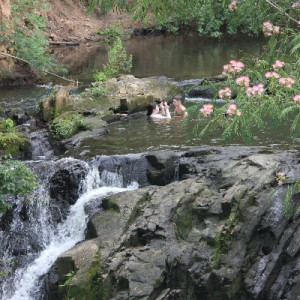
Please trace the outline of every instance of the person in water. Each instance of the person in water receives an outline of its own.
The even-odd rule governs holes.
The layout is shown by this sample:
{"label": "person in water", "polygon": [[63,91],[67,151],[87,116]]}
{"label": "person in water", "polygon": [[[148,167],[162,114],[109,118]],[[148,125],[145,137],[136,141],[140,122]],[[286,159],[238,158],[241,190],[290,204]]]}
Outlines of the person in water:
{"label": "person in water", "polygon": [[181,116],[185,117],[189,114],[188,113],[185,106],[183,106],[183,97],[179,95],[178,95],[173,98],[173,104],[175,108],[174,113],[175,116]]}
{"label": "person in water", "polygon": [[[147,108],[147,116],[151,117],[152,118],[166,119],[170,119],[171,117],[169,110],[169,106],[168,106],[167,102],[163,101],[165,102],[161,102],[159,105],[155,102],[150,103]],[[160,111],[161,109],[161,113],[159,113]]]}

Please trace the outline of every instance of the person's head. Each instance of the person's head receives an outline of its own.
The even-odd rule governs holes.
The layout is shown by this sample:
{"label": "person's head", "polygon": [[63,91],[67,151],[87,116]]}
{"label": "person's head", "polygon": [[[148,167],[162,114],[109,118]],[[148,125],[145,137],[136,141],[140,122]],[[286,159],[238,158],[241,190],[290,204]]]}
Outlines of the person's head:
{"label": "person's head", "polygon": [[178,95],[174,97],[173,98],[173,104],[174,106],[178,106],[182,104],[183,102],[183,97],[179,95]]}
{"label": "person's head", "polygon": [[147,108],[147,116],[149,116],[153,113],[158,113],[159,111],[159,107],[156,102],[153,102],[149,104]]}

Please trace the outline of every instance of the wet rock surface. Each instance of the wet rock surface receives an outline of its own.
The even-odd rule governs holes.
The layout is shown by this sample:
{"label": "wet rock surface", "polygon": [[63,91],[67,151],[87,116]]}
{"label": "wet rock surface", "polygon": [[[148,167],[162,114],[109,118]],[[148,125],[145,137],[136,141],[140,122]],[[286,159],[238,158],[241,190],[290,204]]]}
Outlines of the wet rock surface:
{"label": "wet rock surface", "polygon": [[[295,210],[299,201],[296,194],[288,216],[284,199],[288,185],[284,184],[277,189],[276,172],[284,171],[290,179],[299,178],[300,168],[296,152],[267,152],[260,148],[235,147],[217,148],[201,147],[182,153],[149,153],[144,155],[151,167],[160,170],[168,169],[172,164],[177,171],[179,181],[167,180],[165,186],[152,185],[132,191],[122,193],[106,198],[98,204],[98,212],[91,215],[88,227],[87,236],[89,240],[74,247],[65,255],[73,262],[75,274],[68,289],[69,296],[89,295],[95,299],[299,299],[300,275],[299,267],[300,255],[300,219]],[[86,256],[85,244],[93,244],[94,262],[80,268],[80,261]],[[57,261],[58,266],[65,263],[64,254]]]}

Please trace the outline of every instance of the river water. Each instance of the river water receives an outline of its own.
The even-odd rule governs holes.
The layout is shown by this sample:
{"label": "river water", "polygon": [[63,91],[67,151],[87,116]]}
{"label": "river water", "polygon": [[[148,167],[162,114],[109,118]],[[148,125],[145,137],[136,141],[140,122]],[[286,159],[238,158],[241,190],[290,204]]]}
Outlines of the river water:
{"label": "river water", "polygon": [[[140,78],[151,76],[165,76],[180,81],[186,79],[193,79],[220,75],[224,64],[228,63],[231,58],[239,59],[247,54],[260,53],[264,43],[263,39],[243,37],[236,39],[207,39],[201,38],[194,33],[186,33],[185,35],[171,36],[159,36],[133,37],[131,40],[124,42],[128,53],[132,54],[133,58],[133,65],[131,73],[135,76]],[[61,64],[68,66],[69,74],[67,77],[71,77],[84,83],[90,83],[93,79],[93,72],[100,69],[107,60],[107,52],[103,44],[99,43],[92,43],[73,47],[52,47],[51,52]],[[25,109],[30,112],[34,112],[37,108],[41,98],[51,93],[52,81],[57,79],[53,78],[48,78],[50,82],[45,85],[13,87],[0,87],[0,104],[4,109],[19,108]]]}
{"label": "river water", "polygon": [[[58,256],[72,247],[78,242],[84,239],[87,217],[84,211],[84,205],[95,197],[99,198],[128,189],[138,188],[136,184],[123,186],[121,178],[114,174],[109,177],[118,179],[107,182],[91,167],[87,166],[90,170],[89,174],[85,179],[83,193],[71,208],[64,222],[56,226],[45,217],[48,213],[43,210],[47,208],[48,190],[46,177],[42,184],[35,205],[42,204],[32,216],[28,207],[29,223],[27,230],[35,231],[44,238],[39,245],[41,251],[31,253],[22,266],[2,287],[0,298],[5,299],[38,299],[40,284],[39,280],[49,269]],[[192,33],[180,36],[162,36],[136,37],[125,43],[129,53],[133,54],[133,65],[132,74],[137,77],[158,76],[164,75],[179,81],[187,79],[200,78],[219,75],[223,65],[233,58],[239,59],[247,53],[260,53],[263,41],[255,39],[220,40],[202,39]],[[146,119],[145,114],[139,114],[117,123],[109,125],[107,135],[83,141],[79,147],[68,150],[64,155],[72,164],[74,159],[68,157],[74,157],[83,160],[100,155],[124,154],[166,149],[183,150],[188,147],[206,144],[220,145],[224,143],[216,133],[201,141],[192,133],[196,120],[192,120],[185,125],[180,118],[174,118],[168,122],[157,122]],[[68,47],[52,48],[53,53],[61,63],[70,65],[70,76],[86,83],[91,82],[93,71],[100,68],[107,58],[105,48],[100,44],[92,44],[76,47]],[[38,105],[42,98],[50,94],[56,83],[44,85],[0,88],[0,104],[4,110],[25,110],[31,113],[36,112]],[[279,132],[268,132],[254,138],[254,145],[268,145],[272,147],[287,147],[296,141],[286,138],[283,130]],[[11,227],[17,231],[24,222],[16,216]],[[2,259],[10,261],[12,254],[8,251]],[[244,144],[239,140],[234,140],[227,144]],[[54,162],[48,161],[50,170]],[[205,101],[205,99],[196,99],[196,101]],[[40,162],[32,162],[34,166]]]}

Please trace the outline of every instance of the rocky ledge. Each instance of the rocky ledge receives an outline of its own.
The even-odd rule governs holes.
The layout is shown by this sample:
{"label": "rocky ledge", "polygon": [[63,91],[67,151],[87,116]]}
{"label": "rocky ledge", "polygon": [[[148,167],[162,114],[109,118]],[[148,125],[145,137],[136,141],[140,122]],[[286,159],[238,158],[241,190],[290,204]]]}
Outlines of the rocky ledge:
{"label": "rocky ledge", "polygon": [[[50,291],[50,299],[61,299],[65,296],[75,299],[288,299],[295,300],[300,298],[300,217],[295,208],[299,206],[299,198],[297,194],[288,202],[284,200],[287,188],[293,184],[300,173],[300,165],[296,152],[291,151],[270,153],[259,149],[227,147],[228,148],[206,148],[196,149],[183,153],[158,153],[146,154],[151,179],[151,172],[163,174],[166,168],[170,168],[170,161],[174,161],[173,168],[179,181],[174,181],[164,186],[150,185],[139,189],[118,194],[105,199],[99,199],[98,207],[102,208],[92,212],[88,209],[90,216],[87,233],[87,239],[59,257],[56,263],[59,278],[58,283],[63,283],[65,279],[64,275],[73,271],[74,275],[68,285]],[[278,171],[284,172],[288,179],[280,187],[275,179]]]}

